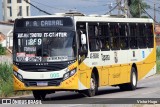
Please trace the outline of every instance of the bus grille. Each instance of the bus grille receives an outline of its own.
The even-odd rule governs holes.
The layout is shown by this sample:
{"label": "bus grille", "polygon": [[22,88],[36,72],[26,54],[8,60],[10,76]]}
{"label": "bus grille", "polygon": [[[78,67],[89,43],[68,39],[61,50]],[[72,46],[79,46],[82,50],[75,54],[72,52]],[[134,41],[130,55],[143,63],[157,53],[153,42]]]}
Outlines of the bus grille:
{"label": "bus grille", "polygon": [[23,81],[26,87],[27,85],[27,87],[34,86],[39,86],[38,83],[45,83],[48,84],[44,86],[59,86],[62,80],[63,79],[59,79],[45,80],[34,80],[24,79]]}

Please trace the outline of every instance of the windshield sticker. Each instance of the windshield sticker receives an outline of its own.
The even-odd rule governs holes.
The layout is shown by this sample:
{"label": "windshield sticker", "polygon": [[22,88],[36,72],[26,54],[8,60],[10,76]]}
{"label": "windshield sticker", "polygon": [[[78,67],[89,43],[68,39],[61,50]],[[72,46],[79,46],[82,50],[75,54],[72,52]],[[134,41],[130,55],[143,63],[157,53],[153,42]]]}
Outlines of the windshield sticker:
{"label": "windshield sticker", "polygon": [[24,47],[24,51],[27,52],[35,52],[36,51],[36,47]]}
{"label": "windshield sticker", "polygon": [[55,33],[57,32],[54,32],[50,33],[44,33],[44,37],[67,37],[67,32],[61,32]]}
{"label": "windshield sticker", "polygon": [[27,53],[23,52],[19,52],[21,53],[17,53],[17,57],[25,57],[25,54]]}
{"label": "windshield sticker", "polygon": [[64,61],[68,60],[68,56],[56,56],[52,57],[47,57],[47,61]]}
{"label": "windshield sticker", "polygon": [[26,57],[35,57],[35,54],[26,54]]}
{"label": "windshield sticker", "polygon": [[41,62],[42,61],[42,57],[16,57],[16,61],[21,62]]}

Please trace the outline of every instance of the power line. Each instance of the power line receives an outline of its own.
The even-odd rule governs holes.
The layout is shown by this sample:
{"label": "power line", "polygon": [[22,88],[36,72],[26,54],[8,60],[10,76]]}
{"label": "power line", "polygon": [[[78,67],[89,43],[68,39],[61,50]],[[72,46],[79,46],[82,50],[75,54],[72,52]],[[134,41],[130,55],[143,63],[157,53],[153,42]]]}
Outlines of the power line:
{"label": "power line", "polygon": [[49,15],[53,15],[52,14],[45,11],[41,9],[29,2],[27,1],[29,0],[24,0],[24,1],[32,6],[42,12]]}
{"label": "power line", "polygon": [[[70,9],[64,9],[58,8],[48,5],[38,2],[37,2],[33,0],[31,1],[38,4],[39,4],[46,7],[57,9],[57,10],[68,11]],[[94,7],[106,6],[110,4],[111,3],[107,3],[105,4],[101,4],[92,6],[81,6],[81,9],[83,7],[85,9],[88,7],[92,7],[96,8]],[[96,10],[98,11],[94,10],[96,11],[92,10],[91,12],[104,11],[104,9],[102,10]],[[80,1],[85,1],[85,2],[89,0],[82,0]],[[96,2],[101,2],[99,1],[93,1]],[[118,3],[114,3],[112,4],[116,4]],[[90,0],[89,2],[91,2]],[[77,7],[76,9],[78,9]]]}
{"label": "power line", "polygon": [[[46,7],[57,9],[57,10],[68,11],[70,9],[64,9],[58,8],[51,6],[38,2],[37,2],[33,0],[32,1],[32,2],[42,5]],[[106,3],[108,4],[100,4],[102,5],[98,4],[100,5],[88,6],[81,6],[81,9],[83,7],[84,8],[91,7],[95,7],[106,6],[110,4],[111,3]],[[87,0],[80,0],[83,1],[89,1]],[[101,2],[99,1],[93,1],[96,2]],[[115,4],[117,3],[112,3]],[[90,0],[89,2],[91,2]]]}
{"label": "power line", "polygon": [[118,6],[121,2],[122,0],[118,3],[116,3],[118,4],[106,13],[105,14],[105,15],[108,14],[118,7]]}
{"label": "power line", "polygon": [[41,5],[51,8],[55,8],[54,9],[66,11],[68,9],[62,9],[51,6],[38,2],[37,2],[33,0],[31,1]]}
{"label": "power line", "polygon": [[155,21],[154,22],[158,23],[157,22],[145,9],[141,6],[141,5],[140,3],[140,6],[145,13],[151,18]]}
{"label": "power line", "polygon": [[159,11],[156,7],[155,9],[152,7],[150,7],[150,9],[154,9],[155,11],[160,12],[160,9]]}
{"label": "power line", "polygon": [[160,5],[160,3],[156,2],[155,2],[152,0],[147,0],[148,2],[155,3]]}

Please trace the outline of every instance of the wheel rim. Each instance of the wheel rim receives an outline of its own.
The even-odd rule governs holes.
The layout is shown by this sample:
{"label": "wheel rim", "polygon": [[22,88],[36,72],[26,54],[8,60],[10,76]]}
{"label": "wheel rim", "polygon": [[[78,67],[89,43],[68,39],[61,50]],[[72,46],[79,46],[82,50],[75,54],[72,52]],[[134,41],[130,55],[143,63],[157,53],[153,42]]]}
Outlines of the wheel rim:
{"label": "wheel rim", "polygon": [[95,80],[92,78],[91,77],[90,84],[90,89],[93,90],[95,89]]}
{"label": "wheel rim", "polygon": [[132,82],[135,87],[136,85],[137,81],[136,83],[137,80],[135,72],[133,72],[132,77]]}

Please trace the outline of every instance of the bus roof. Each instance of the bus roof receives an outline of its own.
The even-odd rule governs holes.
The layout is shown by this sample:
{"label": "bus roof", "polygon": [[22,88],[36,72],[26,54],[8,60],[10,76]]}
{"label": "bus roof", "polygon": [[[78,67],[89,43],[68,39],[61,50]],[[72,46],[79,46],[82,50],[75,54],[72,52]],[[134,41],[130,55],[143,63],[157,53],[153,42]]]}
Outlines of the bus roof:
{"label": "bus roof", "polygon": [[[98,15],[91,15],[87,16],[82,14],[75,15],[69,14],[57,14],[53,15],[45,15],[37,16],[23,17],[24,18],[45,18],[60,17],[70,17],[74,18],[75,22],[79,21],[83,22],[81,21],[86,22],[126,22],[133,23],[131,22],[136,23],[136,22],[139,23],[153,23],[154,21],[152,19],[148,18],[129,18],[123,17],[125,18],[119,17],[121,18],[117,17],[113,17],[108,15],[100,15],[102,16]],[[19,19],[21,19],[20,17]]]}

